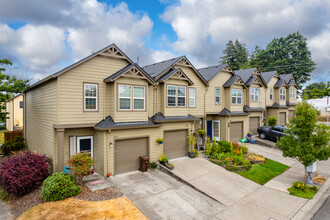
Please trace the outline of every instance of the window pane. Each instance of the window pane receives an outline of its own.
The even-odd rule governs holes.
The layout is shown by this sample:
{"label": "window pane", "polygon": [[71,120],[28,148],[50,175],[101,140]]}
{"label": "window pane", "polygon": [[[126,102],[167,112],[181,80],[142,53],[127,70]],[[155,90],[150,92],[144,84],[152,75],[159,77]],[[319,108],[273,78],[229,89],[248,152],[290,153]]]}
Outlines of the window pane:
{"label": "window pane", "polygon": [[176,100],[175,102],[176,98],[174,97],[168,97],[168,106],[175,106],[175,104]]}
{"label": "window pane", "polygon": [[236,96],[237,94],[236,89],[232,89],[232,96]]}
{"label": "window pane", "polygon": [[185,97],[178,97],[178,106],[185,106]]}
{"label": "window pane", "polygon": [[96,85],[89,84],[85,84],[85,96],[92,97],[96,97]]}
{"label": "window pane", "polygon": [[176,87],[174,86],[168,86],[168,93],[167,91],[168,96],[176,96]]}
{"label": "window pane", "polygon": [[259,93],[259,89],[255,89],[255,94],[258,95]]}
{"label": "window pane", "polygon": [[254,101],[254,95],[251,94],[251,101]]}
{"label": "window pane", "polygon": [[259,96],[257,94],[255,97],[255,101],[259,101]]}
{"label": "window pane", "polygon": [[91,152],[91,139],[87,138],[89,139],[80,139],[79,142],[80,152],[87,151],[87,152]]}
{"label": "window pane", "polygon": [[220,130],[219,126],[219,122],[215,122],[214,120],[213,125],[213,131],[214,135],[213,133],[214,137],[219,137],[219,128]]}
{"label": "window pane", "polygon": [[242,90],[237,90],[237,96],[242,96]]}
{"label": "window pane", "polygon": [[131,100],[126,98],[120,98],[119,101],[119,109],[131,109]]}
{"label": "window pane", "polygon": [[189,88],[189,97],[195,97],[195,89],[193,88]]}
{"label": "window pane", "polygon": [[96,108],[96,98],[85,98],[85,109],[95,110]]}
{"label": "window pane", "polygon": [[216,97],[216,104],[220,104],[220,97]]}
{"label": "window pane", "polygon": [[238,97],[237,100],[237,104],[241,104],[242,100],[243,99]]}
{"label": "window pane", "polygon": [[185,96],[186,94],[186,88],[184,87],[178,87],[178,96]]}
{"label": "window pane", "polygon": [[131,86],[129,86],[119,85],[119,97],[129,97],[127,98],[131,97]]}
{"label": "window pane", "polygon": [[220,88],[216,88],[216,96],[219,97],[220,95]]}
{"label": "window pane", "polygon": [[195,107],[195,98],[189,98],[189,106],[191,107]]}
{"label": "window pane", "polygon": [[134,109],[143,110],[144,108],[144,99],[134,99]]}
{"label": "window pane", "polygon": [[236,104],[236,97],[232,97],[232,103],[235,104]]}
{"label": "window pane", "polygon": [[133,93],[134,98],[144,98],[145,96],[145,88],[143,87],[135,87],[134,86],[133,91],[134,95]]}

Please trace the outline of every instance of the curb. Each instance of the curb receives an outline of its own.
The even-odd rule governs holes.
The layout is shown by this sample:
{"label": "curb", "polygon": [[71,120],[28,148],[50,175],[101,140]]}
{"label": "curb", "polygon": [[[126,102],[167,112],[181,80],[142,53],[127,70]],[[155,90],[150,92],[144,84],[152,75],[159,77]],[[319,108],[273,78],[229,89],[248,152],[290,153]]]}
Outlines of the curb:
{"label": "curb", "polygon": [[327,180],[320,188],[316,194],[315,195],[313,199],[311,199],[302,207],[300,209],[291,219],[293,220],[304,219],[308,219],[312,217],[318,210],[317,209],[314,214],[314,211],[313,213],[311,212],[317,203],[323,199],[325,201],[327,197],[325,198],[323,198],[324,195],[330,186],[330,180]]}
{"label": "curb", "polygon": [[213,197],[209,195],[203,191],[196,187],[190,183],[186,181],[177,175],[175,174],[170,170],[164,166],[158,163],[158,166],[157,166],[159,170],[163,172],[172,177],[178,181],[179,181],[185,184],[199,192],[204,195],[221,204],[225,207],[227,206],[225,205],[224,204]]}

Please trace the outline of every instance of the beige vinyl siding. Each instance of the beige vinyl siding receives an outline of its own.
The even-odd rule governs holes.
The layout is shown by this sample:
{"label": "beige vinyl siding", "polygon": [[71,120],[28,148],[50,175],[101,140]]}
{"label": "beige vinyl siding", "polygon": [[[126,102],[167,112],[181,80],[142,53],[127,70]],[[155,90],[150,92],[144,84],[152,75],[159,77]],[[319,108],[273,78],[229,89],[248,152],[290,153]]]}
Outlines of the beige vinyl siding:
{"label": "beige vinyl siding", "polygon": [[[207,87],[200,77],[197,74],[191,67],[184,66],[178,65],[174,65],[176,69],[177,68],[181,68],[181,69],[188,77],[194,84],[194,85],[188,87],[191,87],[196,88],[196,97],[195,101],[196,103],[196,107],[190,108],[188,106],[188,114],[189,114],[200,117],[204,117],[205,113],[204,104],[204,96],[206,91],[205,91]],[[187,107],[188,105],[188,89],[187,91]]]}
{"label": "beige vinyl siding", "polygon": [[148,91],[148,95],[146,96],[148,96],[147,103],[148,101],[147,105],[148,111],[147,110],[148,116],[148,117],[152,117],[156,112],[154,112],[154,93],[155,91],[154,86],[149,86],[147,87]]}
{"label": "beige vinyl siding", "polygon": [[[103,80],[112,74],[128,65],[127,61],[123,59],[118,59],[98,56],[78,66],[59,76],[59,85],[60,89],[59,94],[59,107],[60,111],[59,118],[59,124],[95,123],[96,123],[103,119],[105,115],[104,97],[105,91],[105,84]],[[84,112],[84,103],[83,96],[84,90],[83,83],[98,83],[98,111],[92,111]]]}
{"label": "beige vinyl siding", "polygon": [[[164,138],[164,131],[174,130],[187,129],[189,130],[194,128],[194,123],[190,122],[180,122],[176,123],[164,123],[161,127],[155,128],[128,129],[126,130],[114,130],[107,134],[108,138],[108,143],[115,143],[115,140],[118,140],[130,138],[136,138],[149,137],[149,151],[150,161],[158,161],[160,156],[163,152],[163,144],[158,144],[156,141],[157,138]],[[114,173],[114,151],[115,147],[109,148],[108,157],[108,167],[106,172],[110,172]]]}
{"label": "beige vinyl siding", "polygon": [[6,130],[11,131],[13,131],[13,116],[14,118],[13,111],[13,101],[10,101],[6,103],[6,112],[8,112],[8,114],[6,116]]}
{"label": "beige vinyl siding", "polygon": [[[265,94],[264,89],[265,91],[264,87],[262,87],[258,84],[253,84],[247,89],[248,91],[246,92],[250,95],[247,95],[247,99],[246,97],[247,102],[246,104],[250,107],[256,107],[265,108]],[[251,99],[251,89],[252,87],[260,89],[259,90],[260,101],[256,102],[252,102]]]}
{"label": "beige vinyl siding", "polygon": [[[164,112],[164,116],[184,116],[188,115],[188,106],[189,102],[188,93],[188,82],[183,80],[178,80],[171,79],[167,80],[163,87],[164,89],[163,94],[164,92],[164,107],[165,105]],[[167,104],[167,86],[169,86],[170,85],[181,86],[185,86],[186,88],[186,106],[184,107],[168,107]],[[197,101],[198,99],[196,94],[196,104],[197,106]],[[197,91],[196,89],[196,93],[197,95]]]}
{"label": "beige vinyl siding", "polygon": [[106,88],[105,105],[106,103],[105,109],[105,113],[104,117],[109,116],[109,115],[114,118],[115,118],[115,111],[116,105],[114,104],[116,99],[115,97],[115,93],[114,89],[115,89],[114,83],[108,83],[106,84]]}
{"label": "beige vinyl siding", "polygon": [[56,151],[55,147],[54,138],[55,140],[54,133],[53,124],[57,124],[57,82],[58,81],[54,80],[46,84],[40,86],[25,93],[25,97],[26,101],[25,106],[25,126],[24,130],[28,148],[32,151],[35,151],[43,153],[49,156],[53,159],[54,168],[56,167],[57,161]]}
{"label": "beige vinyl siding", "polygon": [[[147,121],[148,119],[148,105],[149,107],[148,98],[148,90],[149,86],[148,85],[148,81],[144,79],[129,78],[125,78],[124,77],[117,79],[114,85],[115,85],[115,100],[116,110],[115,117],[113,118],[116,123],[121,122],[143,121]],[[119,110],[118,101],[118,85],[129,85],[144,86],[146,94],[145,95],[145,110]]]}
{"label": "beige vinyl siding", "polygon": [[104,131],[95,131],[94,134],[94,156],[95,162],[94,167],[95,171],[104,176],[106,176],[105,168],[107,166],[105,157],[106,157],[107,148],[109,148],[109,143],[108,145],[105,141],[105,136],[106,132]]}
{"label": "beige vinyl siding", "polygon": [[[266,97],[266,106],[270,106],[273,105],[274,102],[276,102],[275,99],[275,90],[274,86],[278,80],[278,78],[276,77],[274,77],[269,81],[267,90],[265,91]],[[273,98],[271,101],[270,96],[270,88],[273,88]]]}
{"label": "beige vinyl siding", "polygon": [[[243,88],[245,87],[238,85],[234,85],[230,87],[230,97],[229,95],[230,101],[230,109],[228,110],[233,111],[243,111],[244,101],[246,97],[246,89]],[[232,92],[231,90],[234,89],[241,89],[242,91],[242,104],[232,104]]]}
{"label": "beige vinyl siding", "polygon": [[[225,91],[223,87],[223,84],[233,75],[230,73],[221,71],[221,72],[216,75],[209,83],[209,87],[206,93],[205,104],[206,102],[206,113],[218,113],[224,108],[225,104]],[[220,96],[220,105],[216,104],[215,103],[215,88],[220,88],[221,95]]]}

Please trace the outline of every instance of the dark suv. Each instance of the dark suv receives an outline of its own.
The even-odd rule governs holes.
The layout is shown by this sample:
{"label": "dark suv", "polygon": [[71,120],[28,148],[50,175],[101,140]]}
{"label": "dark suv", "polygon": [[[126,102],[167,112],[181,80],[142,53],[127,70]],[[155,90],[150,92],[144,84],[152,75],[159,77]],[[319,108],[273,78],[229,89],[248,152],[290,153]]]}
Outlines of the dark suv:
{"label": "dark suv", "polygon": [[258,134],[259,132],[259,136],[262,140],[263,139],[267,138],[275,140],[278,140],[276,139],[288,134],[283,133],[286,128],[287,127],[283,126],[276,125],[272,127],[268,126],[264,126],[257,129]]}

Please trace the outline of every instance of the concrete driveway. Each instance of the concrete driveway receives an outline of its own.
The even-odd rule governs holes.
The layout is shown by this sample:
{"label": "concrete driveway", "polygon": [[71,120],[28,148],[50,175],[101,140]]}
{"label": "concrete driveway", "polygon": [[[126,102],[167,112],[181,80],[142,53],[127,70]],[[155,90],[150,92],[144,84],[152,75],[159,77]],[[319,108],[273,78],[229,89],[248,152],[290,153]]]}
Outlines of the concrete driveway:
{"label": "concrete driveway", "polygon": [[111,180],[118,189],[133,202],[135,206],[139,208],[149,219],[211,219],[223,210],[224,206],[220,203],[197,191],[183,183],[156,169],[153,171],[148,170],[146,173],[134,172],[111,177]]}

